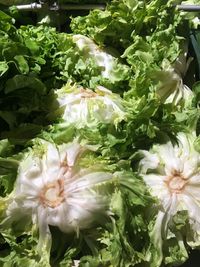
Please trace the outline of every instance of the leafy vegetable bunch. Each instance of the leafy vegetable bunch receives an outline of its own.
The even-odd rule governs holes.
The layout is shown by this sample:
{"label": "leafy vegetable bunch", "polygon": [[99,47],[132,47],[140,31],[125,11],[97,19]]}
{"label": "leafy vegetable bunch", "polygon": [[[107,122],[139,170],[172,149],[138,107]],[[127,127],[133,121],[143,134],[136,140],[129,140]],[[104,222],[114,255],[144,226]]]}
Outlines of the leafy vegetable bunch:
{"label": "leafy vegetable bunch", "polygon": [[188,258],[191,249],[199,247],[200,241],[199,199],[200,167],[199,130],[199,83],[195,75],[194,60],[189,50],[189,33],[192,27],[191,14],[184,20],[184,13],[177,10],[174,1],[113,0],[108,2],[105,10],[94,10],[85,16],[79,16],[71,19],[71,33],[59,32],[42,21],[36,26],[30,25],[16,26],[14,18],[17,14],[0,12],[0,203],[1,230],[0,241],[0,265],[4,267],[11,266],[70,266],[156,267],[181,265]]}

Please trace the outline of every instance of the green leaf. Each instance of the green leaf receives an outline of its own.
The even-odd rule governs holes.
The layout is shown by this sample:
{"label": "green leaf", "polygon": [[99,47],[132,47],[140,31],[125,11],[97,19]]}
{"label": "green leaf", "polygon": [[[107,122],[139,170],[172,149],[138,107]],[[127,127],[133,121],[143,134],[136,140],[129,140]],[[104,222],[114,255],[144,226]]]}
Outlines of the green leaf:
{"label": "green leaf", "polygon": [[11,173],[11,172],[8,174],[3,174],[2,176],[1,172],[1,168],[0,171],[0,195],[4,197],[8,194],[10,194],[12,191],[14,187],[14,183],[16,178],[16,172]]}
{"label": "green leaf", "polygon": [[[6,94],[10,93],[16,90],[18,90],[24,88],[29,88],[33,89],[38,93],[42,95],[46,92],[46,88],[43,82],[41,82],[38,78],[22,75],[15,75],[14,77],[10,79],[6,82],[5,91]],[[27,92],[28,94],[28,91]]]}
{"label": "green leaf", "polygon": [[14,114],[12,112],[8,111],[0,111],[0,117],[8,124],[10,128],[14,128],[12,127],[16,126],[16,118]]}
{"label": "green leaf", "polygon": [[0,158],[0,173],[1,175],[8,174],[9,174],[10,171],[16,171],[18,167],[19,163],[17,160],[13,159],[4,158]]}
{"label": "green leaf", "polygon": [[6,61],[0,61],[0,77],[4,75],[4,73],[6,73],[9,68],[9,67]]}
{"label": "green leaf", "polygon": [[32,55],[38,55],[39,57],[40,47],[38,45],[36,41],[28,39],[26,39],[25,42],[26,47],[30,50]]}
{"label": "green leaf", "polygon": [[[12,22],[12,17],[11,17],[7,14],[0,10],[0,20],[3,21]],[[4,1],[6,0],[1,0],[2,3],[6,3],[7,1],[8,0]]]}
{"label": "green leaf", "polygon": [[27,49],[23,44],[16,42],[11,42],[11,41],[10,39],[6,47],[2,50],[2,54],[3,56],[8,62],[13,60],[13,59],[16,55],[20,56],[22,55],[26,55],[28,54],[28,50]]}
{"label": "green leaf", "polygon": [[27,61],[24,56],[20,55],[16,55],[14,58],[17,62],[18,63],[18,67],[21,73],[23,74],[27,74],[29,71],[29,66]]}
{"label": "green leaf", "polygon": [[12,144],[11,143],[8,139],[4,139],[0,141],[0,157],[5,157],[9,155],[11,154],[9,153],[13,154],[14,145]]}

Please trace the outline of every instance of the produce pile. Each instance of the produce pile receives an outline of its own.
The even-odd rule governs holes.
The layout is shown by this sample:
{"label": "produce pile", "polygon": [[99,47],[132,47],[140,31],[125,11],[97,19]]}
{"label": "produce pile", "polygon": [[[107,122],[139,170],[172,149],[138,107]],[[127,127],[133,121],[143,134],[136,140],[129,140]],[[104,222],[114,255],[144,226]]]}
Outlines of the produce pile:
{"label": "produce pile", "polygon": [[[175,6],[179,1],[154,0],[150,1],[134,0],[114,0],[108,2],[105,10],[93,10],[88,15],[73,17],[70,26],[71,32],[60,32],[43,21],[36,25],[22,25],[18,27],[15,21],[19,15],[15,9],[8,12],[0,11],[0,209],[0,266],[64,267],[81,266],[145,267],[178,266],[187,260],[191,250],[200,247],[200,137],[199,109],[200,85],[198,80],[196,59],[191,52],[190,34],[192,29],[198,29],[199,21],[197,14],[181,12]],[[197,45],[198,41],[193,35],[192,43]]]}

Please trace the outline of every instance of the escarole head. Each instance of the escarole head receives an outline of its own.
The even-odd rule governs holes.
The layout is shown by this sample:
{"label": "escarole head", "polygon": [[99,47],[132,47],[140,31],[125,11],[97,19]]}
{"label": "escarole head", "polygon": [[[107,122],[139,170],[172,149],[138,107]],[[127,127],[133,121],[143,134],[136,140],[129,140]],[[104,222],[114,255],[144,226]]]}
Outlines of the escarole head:
{"label": "escarole head", "polygon": [[[158,205],[157,210],[158,214],[155,223],[152,235],[153,241],[156,247],[160,249],[160,254],[162,254],[162,247],[163,241],[171,235],[172,235],[169,230],[169,226],[173,224],[173,217],[181,212],[186,212],[188,215],[188,219],[189,225],[186,232],[182,233],[179,233],[179,245],[185,237],[188,244],[193,247],[199,246],[200,242],[200,219],[198,214],[200,213],[200,193],[199,189],[200,185],[200,154],[195,148],[196,135],[193,133],[187,133],[179,132],[177,138],[177,143],[170,141],[165,144],[159,144],[155,145],[148,151],[142,150],[141,152],[142,158],[139,165],[140,167],[139,172],[148,187],[151,194],[158,199]],[[178,228],[175,232],[179,232]]]}
{"label": "escarole head", "polygon": [[63,87],[55,91],[54,103],[53,107],[54,111],[49,114],[49,118],[60,117],[64,121],[69,124],[73,124],[78,128],[82,128],[86,126],[91,127],[97,125],[98,123],[113,124],[117,126],[118,123],[126,118],[125,108],[122,100],[119,95],[113,93],[109,90],[101,86],[96,87],[94,91],[88,88],[84,88],[80,86],[72,85],[68,84]]}
{"label": "escarole head", "polygon": [[[83,167],[80,163],[82,158],[84,158],[87,152],[92,149],[92,146],[82,145],[77,140],[63,145],[58,145],[38,138],[34,147],[24,154],[24,157],[19,166],[15,188],[9,197],[7,204],[6,217],[5,223],[10,221],[13,222],[17,221],[25,215],[29,217],[32,222],[39,230],[39,239],[38,248],[40,252],[45,247],[50,249],[51,239],[51,235],[49,225],[57,227],[63,232],[67,233],[74,232],[78,233],[79,230],[91,227],[93,223],[97,223],[98,219],[109,214],[109,198],[105,189],[106,185],[112,182],[113,174],[107,171],[102,167],[88,166]],[[104,190],[100,189],[103,185]]]}
{"label": "escarole head", "polygon": [[184,42],[182,51],[178,57],[172,65],[167,59],[164,59],[161,66],[161,70],[156,74],[158,75],[157,79],[158,81],[157,94],[160,98],[163,103],[168,104],[166,103],[171,103],[174,105],[182,104],[183,105],[190,105],[193,97],[194,95],[190,88],[185,84],[184,85],[183,79],[187,72],[189,66],[192,60],[192,58],[187,59],[187,44],[185,43]]}

